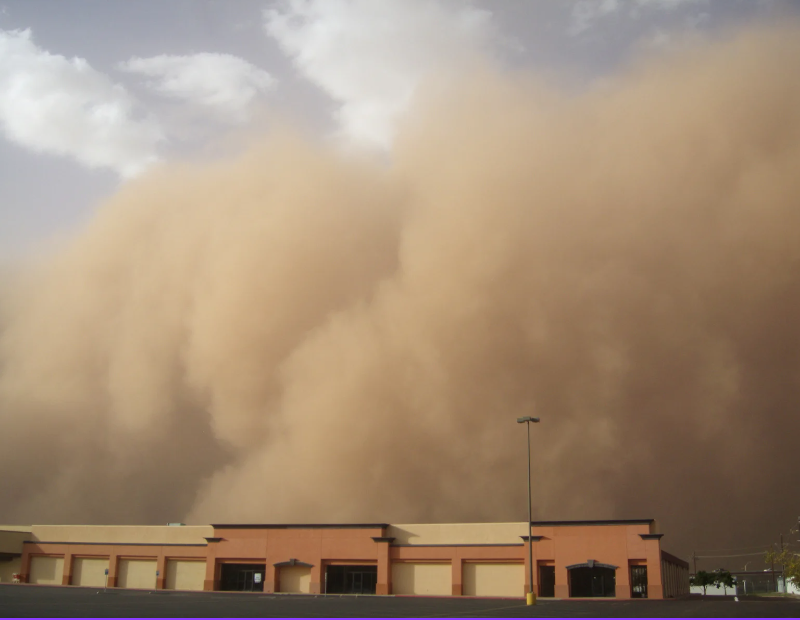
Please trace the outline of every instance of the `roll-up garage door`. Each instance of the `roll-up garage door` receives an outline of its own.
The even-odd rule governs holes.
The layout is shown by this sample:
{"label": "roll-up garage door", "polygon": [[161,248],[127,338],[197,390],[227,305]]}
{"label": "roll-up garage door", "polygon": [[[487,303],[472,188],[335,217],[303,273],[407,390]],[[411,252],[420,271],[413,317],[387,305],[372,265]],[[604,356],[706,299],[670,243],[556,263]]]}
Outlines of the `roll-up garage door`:
{"label": "roll-up garage door", "polygon": [[157,564],[156,560],[132,559],[120,559],[119,562],[117,586],[121,588],[144,589],[155,589],[156,585],[156,576]]}
{"label": "roll-up garage door", "polygon": [[414,563],[393,563],[392,568],[392,594],[441,595],[452,595],[452,569],[450,564]]}
{"label": "roll-up garage door", "polygon": [[168,560],[166,566],[166,588],[177,590],[203,590],[206,568],[206,561],[173,560]]}
{"label": "roll-up garage door", "polygon": [[521,563],[465,563],[463,567],[463,594],[467,596],[508,597],[524,597],[525,572],[524,574],[525,565]]}
{"label": "roll-up garage door", "polygon": [[34,584],[53,585],[62,585],[64,557],[53,557],[35,556],[31,558],[31,562],[29,582]]}
{"label": "roll-up garage door", "polygon": [[306,567],[294,566],[280,567],[279,580],[279,588],[280,592],[291,593],[310,593],[311,573],[311,567]]}
{"label": "roll-up garage door", "polygon": [[106,578],[105,572],[109,565],[109,558],[87,558],[79,557],[73,559],[72,585],[82,586],[104,587]]}

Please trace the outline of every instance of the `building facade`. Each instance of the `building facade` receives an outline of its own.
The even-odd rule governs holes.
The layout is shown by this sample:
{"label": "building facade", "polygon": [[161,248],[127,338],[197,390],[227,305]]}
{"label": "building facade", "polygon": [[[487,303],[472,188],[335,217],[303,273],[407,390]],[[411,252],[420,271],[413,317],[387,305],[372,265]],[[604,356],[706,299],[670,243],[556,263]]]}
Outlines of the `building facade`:
{"label": "building facade", "polygon": [[533,590],[541,597],[671,598],[689,594],[688,563],[663,551],[654,519],[621,521],[443,524],[243,524],[143,526],[0,526],[0,583],[13,581],[34,584],[153,589],[253,591],[275,593],[522,597],[529,591],[528,536],[532,542]]}

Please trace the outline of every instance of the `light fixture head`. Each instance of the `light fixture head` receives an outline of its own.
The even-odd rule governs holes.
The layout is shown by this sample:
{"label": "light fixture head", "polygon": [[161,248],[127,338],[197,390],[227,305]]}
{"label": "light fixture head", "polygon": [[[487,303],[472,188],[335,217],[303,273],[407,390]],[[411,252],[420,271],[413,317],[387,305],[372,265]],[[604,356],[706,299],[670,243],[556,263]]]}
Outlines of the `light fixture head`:
{"label": "light fixture head", "polygon": [[520,423],[529,423],[527,422],[539,423],[540,419],[537,417],[526,416],[524,417],[517,418],[517,422]]}

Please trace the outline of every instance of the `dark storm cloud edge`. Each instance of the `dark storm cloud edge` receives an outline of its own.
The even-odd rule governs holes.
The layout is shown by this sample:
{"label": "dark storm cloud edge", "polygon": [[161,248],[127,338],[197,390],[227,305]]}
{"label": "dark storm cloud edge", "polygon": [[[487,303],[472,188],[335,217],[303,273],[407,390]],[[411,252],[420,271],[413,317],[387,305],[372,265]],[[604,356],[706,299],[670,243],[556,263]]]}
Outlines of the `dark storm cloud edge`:
{"label": "dark storm cloud edge", "polygon": [[798,283],[800,200],[800,28],[792,25],[764,27],[649,58],[579,96],[565,96],[531,76],[482,68],[448,88],[425,89],[400,128],[390,167],[347,157],[285,129],[233,161],[205,166],[167,165],[122,188],[72,242],[4,282],[0,355],[0,522],[162,523],[175,520],[272,522],[524,520],[524,435],[514,418],[535,412],[544,419],[534,433],[534,519],[658,517],[672,550],[760,543],[785,529],[798,512],[796,482],[800,356],[800,287]]}

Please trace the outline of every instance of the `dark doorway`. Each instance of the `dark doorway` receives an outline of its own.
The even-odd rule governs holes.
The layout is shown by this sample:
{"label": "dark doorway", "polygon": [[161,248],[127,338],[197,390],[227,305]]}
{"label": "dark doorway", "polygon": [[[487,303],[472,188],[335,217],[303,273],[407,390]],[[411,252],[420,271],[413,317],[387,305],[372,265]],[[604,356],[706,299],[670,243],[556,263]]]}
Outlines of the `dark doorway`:
{"label": "dark doorway", "polygon": [[264,588],[265,564],[223,564],[221,570],[220,589],[223,591],[233,591],[262,592]]}
{"label": "dark doorway", "polygon": [[647,566],[631,566],[631,594],[632,598],[648,598],[647,587]]}
{"label": "dark doorway", "polygon": [[615,597],[615,570],[611,568],[601,567],[596,565],[592,567],[586,566],[577,567],[569,569],[569,581],[570,597]]}
{"label": "dark doorway", "polygon": [[539,570],[540,597],[555,597],[555,566],[540,565]]}
{"label": "dark doorway", "polygon": [[377,576],[377,566],[363,565],[350,565],[348,566],[328,566],[326,569],[326,587],[325,591],[330,594],[375,594],[376,590]]}

